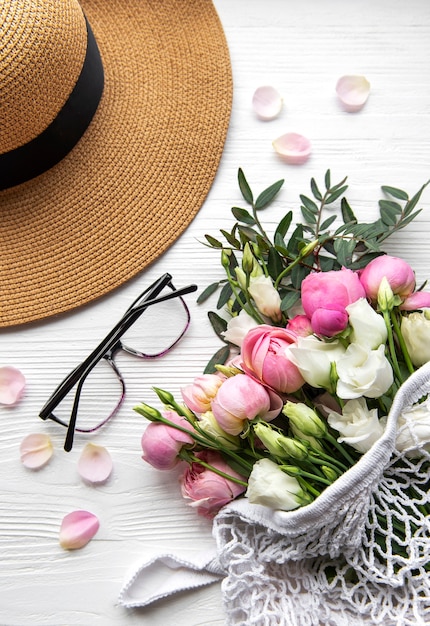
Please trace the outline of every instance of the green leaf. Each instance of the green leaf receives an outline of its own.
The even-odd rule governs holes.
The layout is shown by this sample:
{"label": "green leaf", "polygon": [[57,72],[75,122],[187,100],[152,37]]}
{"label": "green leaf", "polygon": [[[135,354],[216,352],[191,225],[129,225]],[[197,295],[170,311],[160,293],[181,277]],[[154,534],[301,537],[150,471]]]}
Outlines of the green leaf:
{"label": "green leaf", "polygon": [[222,289],[217,303],[217,309],[220,309],[224,307],[227,303],[232,295],[232,289],[230,284],[226,283]]}
{"label": "green leaf", "polygon": [[414,209],[418,202],[424,190],[430,182],[429,180],[428,182],[424,184],[416,194],[409,200],[405,206],[404,212],[405,216],[412,212],[413,208]]}
{"label": "green leaf", "polygon": [[389,226],[395,226],[397,222],[396,214],[393,211],[390,206],[386,206],[385,204],[380,204],[380,211],[381,219],[383,223]]}
{"label": "green leaf", "polygon": [[255,205],[255,210],[260,210],[264,208],[272,201],[279,191],[284,183],[284,178],[276,182],[264,190],[257,198]]}
{"label": "green leaf", "polygon": [[318,201],[322,201],[323,198],[321,193],[314,178],[312,178],[310,182],[311,190],[313,195]]}
{"label": "green leaf", "polygon": [[308,224],[316,224],[317,220],[316,215],[310,210],[306,207],[302,205],[301,210],[303,217]]}
{"label": "green leaf", "polygon": [[336,269],[338,269],[340,266],[336,259],[332,257],[328,257],[324,255],[319,255],[319,264],[322,271],[328,271]]}
{"label": "green leaf", "polygon": [[208,242],[212,247],[217,248],[223,248],[223,244],[221,242],[210,235],[206,234],[205,237]]}
{"label": "green leaf", "polygon": [[385,207],[385,208],[390,210],[393,214],[396,214],[401,215],[403,211],[402,206],[398,203],[393,201],[385,200],[380,200],[379,203],[379,207]]}
{"label": "green leaf", "polygon": [[238,232],[242,243],[242,247],[247,242],[251,241],[255,242],[257,238],[257,234],[253,229],[246,226],[239,226],[238,228]]}
{"label": "green leaf", "polygon": [[295,229],[288,243],[287,248],[290,253],[290,257],[295,257],[299,252],[299,243],[303,241],[303,227],[301,224],[297,224]]}
{"label": "green leaf", "polygon": [[323,231],[329,228],[333,222],[337,219],[337,215],[333,215],[331,216],[325,220],[324,220],[320,226],[320,231]]}
{"label": "green leaf", "polygon": [[296,265],[291,271],[291,280],[292,284],[296,289],[300,289],[302,282],[306,276],[310,273],[311,269],[310,267],[300,265]]}
{"label": "green leaf", "polygon": [[235,219],[243,223],[250,225],[255,225],[256,223],[255,219],[252,216],[247,210],[237,207],[233,207],[231,210],[233,215]]}
{"label": "green leaf", "polygon": [[348,267],[351,261],[352,255],[354,250],[356,246],[356,241],[352,239],[349,240],[345,239],[336,239],[334,242],[334,247],[336,255],[337,260],[341,266]]}
{"label": "green leaf", "polygon": [[[336,191],[341,187],[344,186],[345,183],[347,179],[347,177],[344,178],[344,179],[335,185],[331,187],[328,191],[329,191],[332,193]],[[345,185],[345,189],[347,189],[347,185]]]}
{"label": "green leaf", "polygon": [[355,215],[346,198],[344,197],[341,201],[341,206],[342,218],[345,224],[350,222],[357,223],[357,220]]}
{"label": "green leaf", "polygon": [[330,169],[328,169],[325,174],[325,182],[326,190],[329,190],[331,186],[331,174]]}
{"label": "green leaf", "polygon": [[227,328],[227,324],[226,320],[221,317],[216,313],[212,311],[208,311],[208,317],[212,327],[216,335],[224,341],[224,339],[221,333],[225,332]]}
{"label": "green leaf", "polygon": [[269,274],[273,280],[276,280],[280,273],[283,271],[284,267],[282,260],[279,254],[274,247],[269,248],[267,267]]}
{"label": "green leaf", "polygon": [[206,287],[203,291],[198,297],[196,301],[199,305],[200,304],[206,301],[212,294],[216,292],[219,286],[218,282],[214,283],[213,283]]}
{"label": "green leaf", "polygon": [[406,201],[409,199],[408,194],[404,191],[400,189],[394,187],[388,186],[382,186],[381,188],[383,192],[397,199],[401,200]]}
{"label": "green leaf", "polygon": [[220,364],[222,365],[226,363],[230,356],[230,347],[227,345],[225,345],[216,352],[210,360],[206,366],[205,371],[204,369],[204,374],[213,374],[217,372],[215,365]]}
{"label": "green leaf", "polygon": [[238,177],[239,187],[241,191],[243,197],[248,204],[253,205],[253,195],[251,190],[246,179],[242,169],[239,167],[238,173]]}
{"label": "green leaf", "polygon": [[275,241],[277,237],[279,234],[283,239],[286,235],[291,224],[293,216],[293,212],[289,211],[282,219],[279,223],[275,231]]}
{"label": "green leaf", "polygon": [[298,292],[296,291],[289,291],[283,298],[280,305],[281,311],[285,312],[286,311],[290,309],[298,300],[300,296]]}
{"label": "green leaf", "polygon": [[308,210],[316,215],[318,214],[319,210],[319,208],[315,202],[306,196],[302,194],[301,193],[300,198],[302,203]]}
{"label": "green leaf", "polygon": [[228,242],[233,248],[240,249],[241,247],[240,241],[234,237],[231,233],[222,229],[220,231],[224,236]]}
{"label": "green leaf", "polygon": [[326,199],[325,204],[330,204],[332,203],[340,197],[346,190],[348,188],[347,185],[345,185],[340,187],[331,193],[329,195]]}

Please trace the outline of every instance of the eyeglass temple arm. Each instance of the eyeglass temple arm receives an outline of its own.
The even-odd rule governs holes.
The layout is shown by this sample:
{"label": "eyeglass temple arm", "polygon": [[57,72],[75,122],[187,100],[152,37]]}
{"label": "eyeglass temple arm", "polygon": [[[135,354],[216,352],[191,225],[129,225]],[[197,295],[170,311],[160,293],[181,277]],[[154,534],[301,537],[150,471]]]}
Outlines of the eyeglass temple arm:
{"label": "eyeglass temple arm", "polygon": [[[40,412],[39,416],[43,419],[47,419],[55,407],[75,385],[80,378],[85,378],[94,366],[103,356],[107,352],[118,342],[121,337],[148,307],[177,297],[181,297],[189,293],[196,291],[197,285],[190,285],[179,289],[174,290],[170,293],[163,296],[143,300],[141,304],[133,308],[129,308],[121,319],[104,339],[80,365],[74,369],[66,379],[57,389]],[[158,294],[170,281],[170,276],[166,274],[167,281],[158,288]],[[150,297],[154,294],[155,289],[151,290]],[[140,300],[139,296],[136,302]]]}

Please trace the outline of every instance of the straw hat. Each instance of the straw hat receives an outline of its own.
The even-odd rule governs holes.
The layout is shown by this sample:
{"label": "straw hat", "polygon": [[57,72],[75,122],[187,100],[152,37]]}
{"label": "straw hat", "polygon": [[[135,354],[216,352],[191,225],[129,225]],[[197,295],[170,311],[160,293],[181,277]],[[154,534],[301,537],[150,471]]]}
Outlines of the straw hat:
{"label": "straw hat", "polygon": [[210,0],[80,0],[0,0],[0,327],[36,320],[72,309],[106,293],[137,274],[157,258],[183,232],[201,206],[214,179],[223,148],[230,116],[232,93],[231,69],[227,45],[219,18]]}

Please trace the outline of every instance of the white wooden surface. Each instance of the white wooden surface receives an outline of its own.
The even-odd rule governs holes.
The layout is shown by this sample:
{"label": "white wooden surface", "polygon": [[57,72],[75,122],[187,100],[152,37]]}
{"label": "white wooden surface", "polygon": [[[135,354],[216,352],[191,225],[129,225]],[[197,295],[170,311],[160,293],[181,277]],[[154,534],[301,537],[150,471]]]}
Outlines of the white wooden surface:
{"label": "white wooden surface", "polygon": [[[128,574],[151,553],[168,551],[191,555],[212,545],[210,523],[200,518],[182,501],[173,476],[155,471],[140,460],[140,439],[145,422],[130,409],[138,400],[152,401],[151,384],[175,391],[198,375],[218,345],[205,319],[209,306],[199,307],[191,295],[192,326],[184,342],[162,361],[148,364],[126,356],[119,357],[129,385],[126,403],[112,424],[94,440],[108,447],[114,460],[114,475],[107,485],[94,488],[81,483],[75,466],[83,444],[79,439],[71,454],[62,453],[63,430],[38,420],[38,411],[61,377],[80,361],[113,325],[142,287],[165,271],[173,272],[177,286],[196,281],[201,289],[221,276],[218,255],[198,243],[206,232],[216,235],[220,227],[230,227],[230,207],[241,202],[236,182],[237,167],[242,167],[256,192],[282,177],[286,183],[277,203],[264,214],[266,223],[275,224],[288,209],[297,207],[299,193],[308,193],[310,177],[322,180],[326,168],[331,168],[334,180],[349,175],[349,200],[359,218],[375,218],[380,185],[396,185],[414,193],[430,176],[430,2],[422,0],[215,0],[230,46],[235,86],[231,125],[221,165],[208,199],[190,228],[165,255],[144,274],[101,301],[54,320],[0,332],[0,363],[20,367],[28,382],[24,399],[17,407],[0,411],[0,626],[124,625],[179,626],[221,626],[224,622],[220,584],[161,603],[150,609],[128,611],[117,605],[118,592]],[[420,281],[429,276],[430,192],[426,191],[421,204],[425,209],[419,219],[391,242],[389,250],[413,263]],[[66,552],[58,544],[59,525],[64,514],[79,507],[97,513],[102,524],[96,538],[82,551]],[[355,115],[341,111],[333,88],[341,74],[364,74],[371,83],[371,96],[365,108]],[[19,459],[19,443],[30,432],[50,432],[56,449],[53,462],[37,473],[24,470]],[[271,141],[289,130],[305,134],[313,143],[313,155],[304,166],[289,166],[277,159]],[[286,104],[279,118],[270,122],[257,121],[250,106],[254,89],[263,84],[271,84],[281,92]]]}

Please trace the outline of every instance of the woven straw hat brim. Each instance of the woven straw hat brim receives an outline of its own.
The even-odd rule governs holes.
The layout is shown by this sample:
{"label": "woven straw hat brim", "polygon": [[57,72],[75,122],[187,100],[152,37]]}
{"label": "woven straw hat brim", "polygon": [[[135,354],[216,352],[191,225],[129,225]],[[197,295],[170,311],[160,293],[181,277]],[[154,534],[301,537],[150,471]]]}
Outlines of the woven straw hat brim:
{"label": "woven straw hat brim", "polygon": [[184,230],[200,208],[213,182],[223,149],[230,117],[232,96],[231,69],[227,43],[217,14],[210,0],[82,0],[81,4],[97,40],[104,66],[105,86],[99,107],[89,127],[71,153],[49,171],[30,181],[0,193],[0,326],[7,326],[29,322],[72,309],[107,293],[140,272],[164,252]]}

